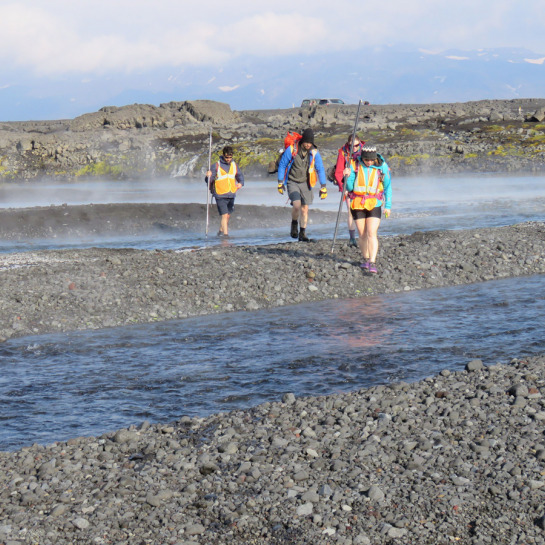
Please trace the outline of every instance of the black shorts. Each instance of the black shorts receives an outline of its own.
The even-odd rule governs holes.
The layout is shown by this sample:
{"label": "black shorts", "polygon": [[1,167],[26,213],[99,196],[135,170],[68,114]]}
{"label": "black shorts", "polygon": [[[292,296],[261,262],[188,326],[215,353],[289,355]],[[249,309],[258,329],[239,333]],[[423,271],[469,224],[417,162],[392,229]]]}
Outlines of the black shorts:
{"label": "black shorts", "polygon": [[234,197],[230,198],[220,198],[216,197],[216,202],[219,215],[232,214],[234,207],[235,199]]}
{"label": "black shorts", "polygon": [[382,213],[382,207],[378,206],[370,210],[351,209],[351,214],[354,220],[365,219],[370,217],[375,218],[381,219]]}

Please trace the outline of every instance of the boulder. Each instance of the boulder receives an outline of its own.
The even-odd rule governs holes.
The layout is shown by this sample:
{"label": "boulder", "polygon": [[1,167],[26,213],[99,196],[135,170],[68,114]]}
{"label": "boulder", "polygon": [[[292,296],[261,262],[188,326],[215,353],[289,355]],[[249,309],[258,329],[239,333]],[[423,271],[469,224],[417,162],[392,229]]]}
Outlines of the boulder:
{"label": "boulder", "polygon": [[533,115],[528,118],[527,121],[534,122],[541,122],[545,120],[545,107],[542,107],[535,111]]}

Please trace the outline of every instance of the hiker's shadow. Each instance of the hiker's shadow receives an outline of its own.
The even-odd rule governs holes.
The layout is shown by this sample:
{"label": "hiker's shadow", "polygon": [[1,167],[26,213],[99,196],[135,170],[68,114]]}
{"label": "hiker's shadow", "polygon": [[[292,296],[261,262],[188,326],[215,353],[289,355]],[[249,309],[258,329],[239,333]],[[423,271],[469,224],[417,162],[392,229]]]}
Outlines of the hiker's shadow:
{"label": "hiker's shadow", "polygon": [[281,246],[260,246],[252,247],[250,246],[244,247],[244,251],[253,254],[273,256],[286,256],[292,258],[311,258],[326,262],[334,262],[340,264],[344,264],[352,266],[357,266],[359,262],[358,259],[354,260],[339,255],[333,252],[323,250],[323,248],[317,248],[314,252],[313,250],[315,243],[305,244],[294,242],[292,243],[286,243]]}

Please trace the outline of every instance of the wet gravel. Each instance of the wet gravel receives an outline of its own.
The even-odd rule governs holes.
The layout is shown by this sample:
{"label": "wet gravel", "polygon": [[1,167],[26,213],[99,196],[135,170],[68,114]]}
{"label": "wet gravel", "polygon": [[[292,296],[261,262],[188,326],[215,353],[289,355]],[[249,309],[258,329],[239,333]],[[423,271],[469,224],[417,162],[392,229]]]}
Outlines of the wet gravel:
{"label": "wet gravel", "polygon": [[[254,408],[200,418],[183,417],[173,423],[142,423],[111,433],[0,453],[0,543],[10,544],[252,544],[478,544],[545,543],[545,400],[545,356],[490,365],[474,360],[461,372],[443,372],[418,383],[377,386],[346,394],[296,399],[292,394]],[[533,222],[513,226],[460,231],[417,232],[410,235],[380,238],[378,277],[367,275],[360,268],[358,251],[340,240],[331,254],[331,241],[250,247],[227,246],[185,252],[97,249],[30,252],[0,256],[1,300],[0,334],[2,339],[45,332],[107,327],[222,312],[257,309],[335,298],[349,298],[545,273],[545,224]]]}
{"label": "wet gravel", "polygon": [[298,399],[287,392],[281,401],[205,418],[180,417],[176,422],[157,424],[144,423],[97,437],[78,438],[45,446],[34,445],[15,452],[0,452],[0,542],[10,545],[27,543],[60,544],[268,544],[471,544],[545,543],[545,402],[542,395],[545,385],[545,356],[486,366],[479,359],[468,362],[465,371],[446,371],[418,383],[377,386],[346,394]]}
{"label": "wet gravel", "polygon": [[539,221],[512,226],[460,231],[432,231],[392,237],[381,237],[377,277],[361,271],[359,250],[348,247],[346,240],[338,240],[331,253],[331,239],[308,243],[295,242],[263,246],[233,246],[226,242],[224,246],[183,252],[93,248],[78,250],[56,250],[0,255],[0,340],[17,336],[82,329],[93,329],[241,310],[253,310],[334,298],[348,298],[469,283],[545,272],[545,225]]}

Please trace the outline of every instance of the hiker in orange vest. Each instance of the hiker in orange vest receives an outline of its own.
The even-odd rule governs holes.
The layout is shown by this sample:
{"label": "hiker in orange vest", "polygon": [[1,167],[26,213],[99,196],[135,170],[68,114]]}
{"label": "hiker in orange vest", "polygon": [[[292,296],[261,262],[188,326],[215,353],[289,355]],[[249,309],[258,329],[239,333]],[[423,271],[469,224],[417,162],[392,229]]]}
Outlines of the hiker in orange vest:
{"label": "hiker in orange vest", "polygon": [[301,139],[285,149],[280,160],[278,171],[278,193],[283,194],[286,187],[293,209],[290,236],[304,242],[310,241],[306,234],[309,206],[313,201],[313,188],[319,179],[321,187],[319,191],[321,200],[327,197],[326,178],[322,159],[314,143],[314,135],[311,128],[304,131]]}
{"label": "hiker in orange vest", "polygon": [[359,245],[363,259],[361,266],[363,270],[372,274],[377,274],[376,259],[379,245],[377,234],[382,215],[382,206],[386,218],[390,217],[392,194],[390,169],[381,155],[377,154],[376,147],[366,146],[361,149],[360,156],[356,162],[345,169],[344,174],[347,178],[345,188],[345,194],[350,200],[351,213],[355,221],[359,237]]}
{"label": "hiker in orange vest", "polygon": [[230,146],[225,146],[222,151],[222,155],[212,169],[206,172],[206,181],[211,192],[215,198],[218,211],[220,218],[220,228],[218,232],[218,236],[223,237],[228,237],[228,226],[230,217],[234,210],[235,196],[236,192],[244,185],[244,176],[233,159],[233,148]]}
{"label": "hiker in orange vest", "polygon": [[[338,150],[338,155],[334,173],[335,183],[339,186],[339,191],[343,191],[344,177],[344,169],[350,166],[349,158],[353,135],[350,134],[344,146]],[[356,229],[353,217],[350,211],[350,200],[346,198],[346,203],[348,214],[348,220],[347,220],[349,235],[349,246],[357,247],[356,234]],[[360,154],[360,146],[364,144],[357,135],[355,135],[352,153],[352,162],[357,161]]]}

